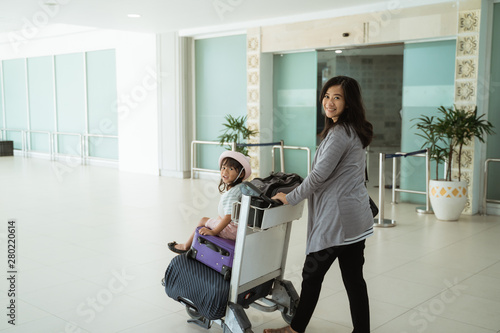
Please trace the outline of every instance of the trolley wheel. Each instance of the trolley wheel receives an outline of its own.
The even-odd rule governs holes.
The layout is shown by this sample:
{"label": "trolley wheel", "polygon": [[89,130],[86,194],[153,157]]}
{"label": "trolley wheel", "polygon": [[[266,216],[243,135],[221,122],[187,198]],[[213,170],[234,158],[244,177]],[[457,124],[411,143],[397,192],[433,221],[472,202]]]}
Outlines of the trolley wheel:
{"label": "trolley wheel", "polygon": [[202,318],[203,316],[195,309],[187,305],[186,306],[186,311],[191,318],[197,320]]}
{"label": "trolley wheel", "polygon": [[224,274],[224,280],[226,281],[230,281],[231,279],[231,270],[227,270]]}
{"label": "trolley wheel", "polygon": [[287,313],[283,312],[282,313],[282,317],[285,322],[289,325],[291,324],[293,317],[292,315],[288,315]]}
{"label": "trolley wheel", "polygon": [[289,325],[290,325],[294,316],[296,312],[296,305],[290,312],[288,308],[285,309],[286,311],[281,312],[283,320]]}

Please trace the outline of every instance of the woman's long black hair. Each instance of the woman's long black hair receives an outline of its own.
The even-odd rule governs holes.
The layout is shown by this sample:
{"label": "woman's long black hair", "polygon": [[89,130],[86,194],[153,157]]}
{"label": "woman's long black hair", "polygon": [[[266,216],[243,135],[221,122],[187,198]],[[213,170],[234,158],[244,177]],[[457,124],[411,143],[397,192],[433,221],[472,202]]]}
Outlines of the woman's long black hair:
{"label": "woman's long black hair", "polygon": [[[221,167],[224,166],[236,169],[238,174],[239,174],[243,167],[238,161],[230,157],[227,157],[223,159],[221,163]],[[229,184],[225,184],[221,178],[221,180],[219,184],[218,189],[221,194],[225,191],[241,183],[242,183],[243,177],[240,177],[233,182],[234,183]]]}
{"label": "woman's long black hair", "polygon": [[337,121],[334,124],[333,120],[325,116],[325,126],[322,132],[320,133],[321,139],[325,138],[330,130],[335,126],[342,125],[350,136],[350,126],[354,129],[361,141],[364,149],[371,143],[373,136],[373,126],[366,118],[366,113],[361,94],[361,90],[359,84],[355,79],[345,76],[336,76],[327,81],[323,87],[320,96],[320,100],[321,106],[324,97],[328,89],[333,86],[340,85],[343,89],[345,101],[345,109],[339,117]]}

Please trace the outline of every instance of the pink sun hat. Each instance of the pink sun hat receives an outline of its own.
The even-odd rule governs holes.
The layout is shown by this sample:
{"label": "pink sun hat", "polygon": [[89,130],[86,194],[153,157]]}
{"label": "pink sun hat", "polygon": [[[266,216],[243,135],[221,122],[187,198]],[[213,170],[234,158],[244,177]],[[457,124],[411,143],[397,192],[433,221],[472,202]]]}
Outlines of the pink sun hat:
{"label": "pink sun hat", "polygon": [[222,162],[224,158],[229,157],[234,159],[240,163],[243,167],[245,171],[244,175],[243,180],[247,179],[251,174],[252,172],[251,166],[249,160],[249,158],[243,154],[235,151],[225,151],[220,155],[219,160],[219,168],[223,167],[222,166]]}

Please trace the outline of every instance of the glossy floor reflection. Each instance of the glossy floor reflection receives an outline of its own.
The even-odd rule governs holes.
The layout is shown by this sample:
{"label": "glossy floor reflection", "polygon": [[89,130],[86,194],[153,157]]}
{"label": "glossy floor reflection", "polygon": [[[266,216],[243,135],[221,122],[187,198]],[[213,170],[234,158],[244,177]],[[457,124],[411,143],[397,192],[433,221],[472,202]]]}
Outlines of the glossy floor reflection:
{"label": "glossy floor reflection", "polygon": [[[64,167],[50,161],[17,157],[0,157],[0,233],[4,271],[7,275],[7,224],[10,219],[17,219],[16,242],[17,294],[15,327],[7,322],[8,282],[4,277],[0,285],[3,314],[0,326],[1,332],[202,332],[206,330],[186,323],[188,316],[181,305],[167,297],[159,282],[174,255],[165,247],[168,241],[183,241],[201,217],[216,215],[218,199],[217,181],[203,180],[187,180],[132,174],[109,168],[76,165]],[[397,227],[375,230],[375,235],[367,240],[365,274],[370,294],[372,331],[377,333],[448,332],[500,332],[500,216],[462,216],[458,222],[440,222],[432,215],[417,215],[413,204],[386,205],[386,217],[397,220]],[[334,264],[324,283],[321,298],[307,332],[352,332],[346,295],[340,277],[338,265]],[[286,276],[300,291],[300,274],[305,248],[305,217],[294,223],[288,257]],[[279,313],[264,313],[251,308],[247,312],[256,333],[267,327],[279,327],[285,325]],[[377,199],[377,190],[371,189],[372,198]],[[215,325],[210,332],[222,332]]]}

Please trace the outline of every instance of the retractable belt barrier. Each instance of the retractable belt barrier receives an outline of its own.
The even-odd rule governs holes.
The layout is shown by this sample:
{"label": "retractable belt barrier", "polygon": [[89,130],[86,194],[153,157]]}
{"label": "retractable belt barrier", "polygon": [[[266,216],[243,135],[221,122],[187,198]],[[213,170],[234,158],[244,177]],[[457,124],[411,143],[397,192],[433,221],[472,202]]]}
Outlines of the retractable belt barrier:
{"label": "retractable belt barrier", "polygon": [[[374,221],[374,227],[393,227],[396,225],[396,221],[391,219],[384,219],[385,207],[384,208],[385,200],[385,196],[384,192],[385,186],[385,159],[393,158],[392,196],[392,203],[396,205],[396,192],[403,192],[426,195],[426,205],[425,209],[420,207],[416,208],[418,213],[432,213],[430,206],[430,202],[428,194],[428,189],[430,177],[430,164],[429,149],[428,149],[406,153],[399,152],[394,154],[388,154],[380,153],[379,166],[379,200],[378,204],[379,208],[379,215]],[[426,157],[426,192],[420,191],[398,189],[396,187],[396,171],[397,167],[396,160],[401,157],[406,157],[411,156]]]}
{"label": "retractable belt barrier", "polygon": [[272,162],[272,170],[275,171],[275,164],[274,153],[275,149],[280,149],[280,168],[281,172],[285,172],[285,166],[284,151],[285,149],[294,150],[301,150],[306,151],[307,155],[307,173],[309,174],[311,170],[311,152],[308,147],[290,146],[285,146],[283,140],[278,142],[262,143],[255,143],[251,144],[245,143],[227,142],[223,144],[213,141],[202,141],[194,140],[191,144],[191,172],[193,175],[195,171],[200,171],[214,173],[218,173],[218,170],[205,169],[197,167],[196,152],[195,148],[197,144],[218,145],[225,146],[229,146],[234,152],[236,149],[236,147],[251,147],[268,146],[272,146],[271,156]]}
{"label": "retractable belt barrier", "polygon": [[[32,149],[31,145],[32,134],[47,134],[48,142],[48,154],[51,160],[55,160],[59,156],[68,156],[80,158],[82,164],[87,164],[89,158],[101,160],[115,160],[113,159],[90,156],[89,149],[90,144],[89,141],[91,137],[104,138],[109,138],[118,139],[118,135],[109,135],[85,133],[76,133],[53,131],[55,132],[32,130],[10,129],[2,128],[0,132],[2,139],[7,138],[6,132],[19,132],[21,136],[21,151],[24,157],[28,157],[30,152],[36,152],[36,150]],[[78,136],[78,141],[75,150],[79,150],[79,154],[74,154],[60,153],[58,146],[58,138],[61,136]]]}
{"label": "retractable belt barrier", "polygon": [[487,198],[488,177],[489,163],[494,162],[500,162],[500,159],[496,159],[492,158],[491,159],[487,159],[485,162],[484,176],[483,195],[483,215],[487,215],[487,202],[496,203],[500,203],[500,200],[488,199]]}

